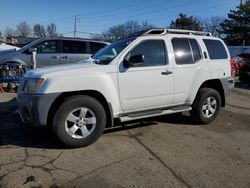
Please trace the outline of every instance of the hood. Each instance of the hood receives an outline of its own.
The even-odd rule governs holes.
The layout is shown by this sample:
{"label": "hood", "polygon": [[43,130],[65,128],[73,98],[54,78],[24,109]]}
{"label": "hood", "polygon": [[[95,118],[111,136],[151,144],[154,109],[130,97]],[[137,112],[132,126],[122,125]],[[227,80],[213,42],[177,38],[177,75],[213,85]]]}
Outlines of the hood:
{"label": "hood", "polygon": [[6,54],[10,54],[15,52],[18,50],[16,49],[1,49],[0,47],[0,55]]}
{"label": "hood", "polygon": [[28,71],[24,76],[24,77],[33,78],[37,78],[51,76],[68,76],[66,75],[72,76],[79,73],[79,74],[83,72],[84,71],[92,69],[96,69],[100,67],[104,67],[106,65],[97,65],[93,63],[84,63],[80,62],[78,63],[70,64],[54,66],[49,67],[45,68],[40,68],[33,70]]}
{"label": "hood", "polygon": [[21,49],[19,47],[10,45],[3,43],[1,44],[0,45],[0,51],[4,50],[15,49]]}

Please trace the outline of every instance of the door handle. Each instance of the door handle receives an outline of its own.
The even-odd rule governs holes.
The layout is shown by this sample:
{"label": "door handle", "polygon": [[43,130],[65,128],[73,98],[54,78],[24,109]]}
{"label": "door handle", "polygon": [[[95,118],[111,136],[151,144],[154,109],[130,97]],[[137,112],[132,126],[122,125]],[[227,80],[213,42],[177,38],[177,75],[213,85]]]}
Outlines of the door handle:
{"label": "door handle", "polygon": [[51,56],[52,59],[58,59],[60,57],[58,56]]}
{"label": "door handle", "polygon": [[167,75],[172,74],[172,71],[167,70],[161,73],[163,75]]}
{"label": "door handle", "polygon": [[63,56],[60,58],[65,59],[69,58],[67,57],[69,56]]}

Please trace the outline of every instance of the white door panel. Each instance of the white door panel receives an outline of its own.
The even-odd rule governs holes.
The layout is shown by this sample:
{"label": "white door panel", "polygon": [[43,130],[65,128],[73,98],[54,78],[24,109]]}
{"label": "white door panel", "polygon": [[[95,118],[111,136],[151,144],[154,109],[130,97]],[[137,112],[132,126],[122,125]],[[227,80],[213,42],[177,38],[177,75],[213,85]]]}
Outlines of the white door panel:
{"label": "white door panel", "polygon": [[119,82],[120,94],[122,106],[124,111],[129,111],[146,109],[150,108],[161,107],[172,104],[173,100],[173,74],[165,75],[164,76],[164,72],[169,71],[173,71],[168,69],[167,70],[167,66],[161,66],[157,67],[130,68],[125,71],[119,72]]}
{"label": "white door panel", "polygon": [[[149,109],[153,109],[172,105],[174,97],[173,95],[174,91],[174,82],[173,77],[174,73],[172,68],[168,60],[168,56],[167,49],[166,40],[161,38],[156,38],[154,39],[142,40],[136,44],[138,45],[132,47],[121,60],[119,67],[118,78],[120,98],[122,108],[124,112],[140,111]],[[127,68],[124,67],[124,63],[121,61],[129,62],[130,57],[133,57],[143,55],[143,60],[140,64],[136,64]]]}

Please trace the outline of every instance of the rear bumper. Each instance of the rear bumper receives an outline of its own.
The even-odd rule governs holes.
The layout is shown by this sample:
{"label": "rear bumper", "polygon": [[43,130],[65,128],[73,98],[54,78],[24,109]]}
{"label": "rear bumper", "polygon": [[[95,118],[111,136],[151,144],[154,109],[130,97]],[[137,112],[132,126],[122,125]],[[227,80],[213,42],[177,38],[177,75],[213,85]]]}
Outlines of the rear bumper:
{"label": "rear bumper", "polygon": [[17,101],[18,111],[24,123],[28,124],[32,126],[46,126],[47,124],[47,119],[49,111],[50,108],[55,99],[60,95],[59,93],[53,94],[33,95],[21,93],[18,93],[17,97]]}
{"label": "rear bumper", "polygon": [[223,87],[225,96],[229,94],[227,93],[230,93],[234,87],[235,85],[235,81],[233,77],[227,77],[229,78],[224,78],[220,79]]}

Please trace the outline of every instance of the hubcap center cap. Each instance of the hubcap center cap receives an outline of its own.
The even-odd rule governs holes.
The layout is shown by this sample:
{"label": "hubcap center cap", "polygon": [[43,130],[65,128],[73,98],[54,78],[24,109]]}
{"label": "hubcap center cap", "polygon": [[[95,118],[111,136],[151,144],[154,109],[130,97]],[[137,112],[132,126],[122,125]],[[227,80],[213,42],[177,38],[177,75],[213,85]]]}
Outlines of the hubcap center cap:
{"label": "hubcap center cap", "polygon": [[80,119],[76,121],[76,125],[79,127],[81,127],[85,125],[86,124],[86,120],[84,119]]}

